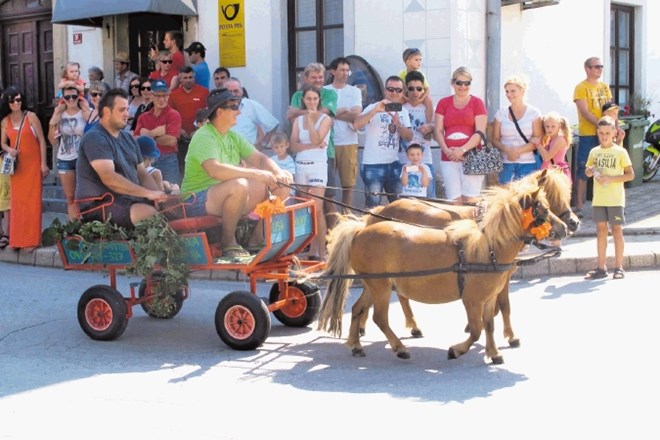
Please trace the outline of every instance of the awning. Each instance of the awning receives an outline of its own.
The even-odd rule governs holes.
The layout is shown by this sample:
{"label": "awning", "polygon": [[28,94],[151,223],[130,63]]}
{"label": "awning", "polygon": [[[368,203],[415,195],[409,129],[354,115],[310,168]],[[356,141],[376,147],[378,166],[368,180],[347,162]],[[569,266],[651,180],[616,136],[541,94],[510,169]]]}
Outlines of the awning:
{"label": "awning", "polygon": [[173,15],[197,16],[196,0],[55,0],[52,16],[52,22],[60,24],[74,24],[90,26],[101,26],[102,17],[122,14],[139,13],[155,13]]}

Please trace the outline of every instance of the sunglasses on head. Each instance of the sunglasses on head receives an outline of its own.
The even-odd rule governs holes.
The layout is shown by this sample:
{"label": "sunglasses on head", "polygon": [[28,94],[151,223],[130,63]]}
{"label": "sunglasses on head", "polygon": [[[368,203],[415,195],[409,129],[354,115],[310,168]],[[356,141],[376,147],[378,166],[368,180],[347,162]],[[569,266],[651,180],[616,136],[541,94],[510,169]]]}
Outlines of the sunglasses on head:
{"label": "sunglasses on head", "polygon": [[416,91],[421,92],[425,89],[424,88],[419,86],[409,86],[408,89],[408,91],[413,92],[411,91]]}
{"label": "sunglasses on head", "polygon": [[219,108],[226,109],[230,109],[236,111],[240,109],[240,104],[233,104],[229,105],[222,106]]}
{"label": "sunglasses on head", "polygon": [[160,62],[162,63],[169,64],[173,63],[173,60],[161,60]]}
{"label": "sunglasses on head", "polygon": [[64,94],[63,99],[68,101],[71,100],[76,100],[78,99],[78,95],[65,95]]}
{"label": "sunglasses on head", "polygon": [[392,87],[386,87],[386,90],[392,93],[402,93],[403,91],[403,89],[402,88]]}
{"label": "sunglasses on head", "polygon": [[141,86],[141,90],[146,91],[151,91],[151,87],[147,86],[143,86],[142,88]]}
{"label": "sunglasses on head", "polygon": [[102,96],[102,93],[100,92],[90,92],[90,96],[93,97],[98,97]]}
{"label": "sunglasses on head", "polygon": [[8,100],[9,104],[17,103],[21,103],[22,102],[22,98],[20,97],[16,97],[14,98],[9,98]]}
{"label": "sunglasses on head", "polygon": [[457,80],[453,83],[459,86],[469,86],[471,85],[471,81],[470,80],[464,81],[461,80]]}

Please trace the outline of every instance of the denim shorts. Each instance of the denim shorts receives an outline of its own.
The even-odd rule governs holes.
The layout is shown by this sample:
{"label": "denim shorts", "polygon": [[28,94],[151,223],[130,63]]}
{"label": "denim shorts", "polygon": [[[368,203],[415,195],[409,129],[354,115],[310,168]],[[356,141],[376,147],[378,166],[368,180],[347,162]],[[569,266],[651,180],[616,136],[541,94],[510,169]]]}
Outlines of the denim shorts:
{"label": "denim shorts", "polygon": [[398,198],[398,194],[400,194],[402,189],[400,179],[402,165],[398,160],[391,163],[385,164],[362,164],[360,171],[361,177],[364,183],[366,192],[365,197],[366,207],[371,208],[380,204],[382,191],[387,192],[387,197],[390,202]]}
{"label": "denim shorts", "polygon": [[503,170],[499,174],[498,178],[500,184],[506,184],[511,182],[515,180],[518,180],[532,173],[538,169],[536,162],[531,163],[503,163]]}
{"label": "denim shorts", "polygon": [[192,196],[185,200],[186,205],[185,206],[186,215],[191,217],[195,217],[204,216],[208,214],[205,206],[207,200],[208,194],[208,188],[196,193]]}
{"label": "denim shorts", "polygon": [[590,151],[599,144],[598,137],[596,136],[580,136],[579,141],[577,155],[577,160],[576,179],[583,180],[587,180],[587,177],[585,173],[586,165]]}
{"label": "denim shorts", "polygon": [[59,173],[64,173],[68,171],[75,171],[76,169],[77,159],[69,160],[62,160],[58,159],[57,164],[57,169]]}

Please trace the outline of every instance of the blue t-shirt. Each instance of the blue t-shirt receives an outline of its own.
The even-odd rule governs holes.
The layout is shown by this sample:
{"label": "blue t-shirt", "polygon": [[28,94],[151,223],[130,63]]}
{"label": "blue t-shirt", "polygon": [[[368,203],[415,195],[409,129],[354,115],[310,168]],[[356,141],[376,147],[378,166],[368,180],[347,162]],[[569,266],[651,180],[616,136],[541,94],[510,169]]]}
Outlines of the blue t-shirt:
{"label": "blue t-shirt", "polygon": [[191,64],[194,72],[195,83],[208,89],[209,89],[210,85],[210,81],[211,77],[210,72],[208,65],[205,60],[200,63],[196,64]]}

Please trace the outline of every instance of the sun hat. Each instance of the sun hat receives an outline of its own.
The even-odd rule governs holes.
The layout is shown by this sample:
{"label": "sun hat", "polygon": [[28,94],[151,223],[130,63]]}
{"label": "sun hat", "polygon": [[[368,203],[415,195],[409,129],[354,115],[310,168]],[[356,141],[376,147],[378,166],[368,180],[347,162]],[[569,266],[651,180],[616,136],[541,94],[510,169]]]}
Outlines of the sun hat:
{"label": "sun hat", "polygon": [[157,159],[160,157],[160,153],[157,147],[155,140],[147,136],[140,136],[136,139],[140,149],[143,158],[150,158]]}
{"label": "sun hat", "polygon": [[218,88],[220,89],[215,89],[210,92],[206,99],[206,107],[203,119],[208,119],[218,107],[230,101],[241,101],[242,97],[235,96],[234,94],[227,89],[223,88]]}
{"label": "sun hat", "polygon": [[129,63],[129,57],[127,52],[117,52],[117,53],[114,59],[115,62],[128,63]]}

